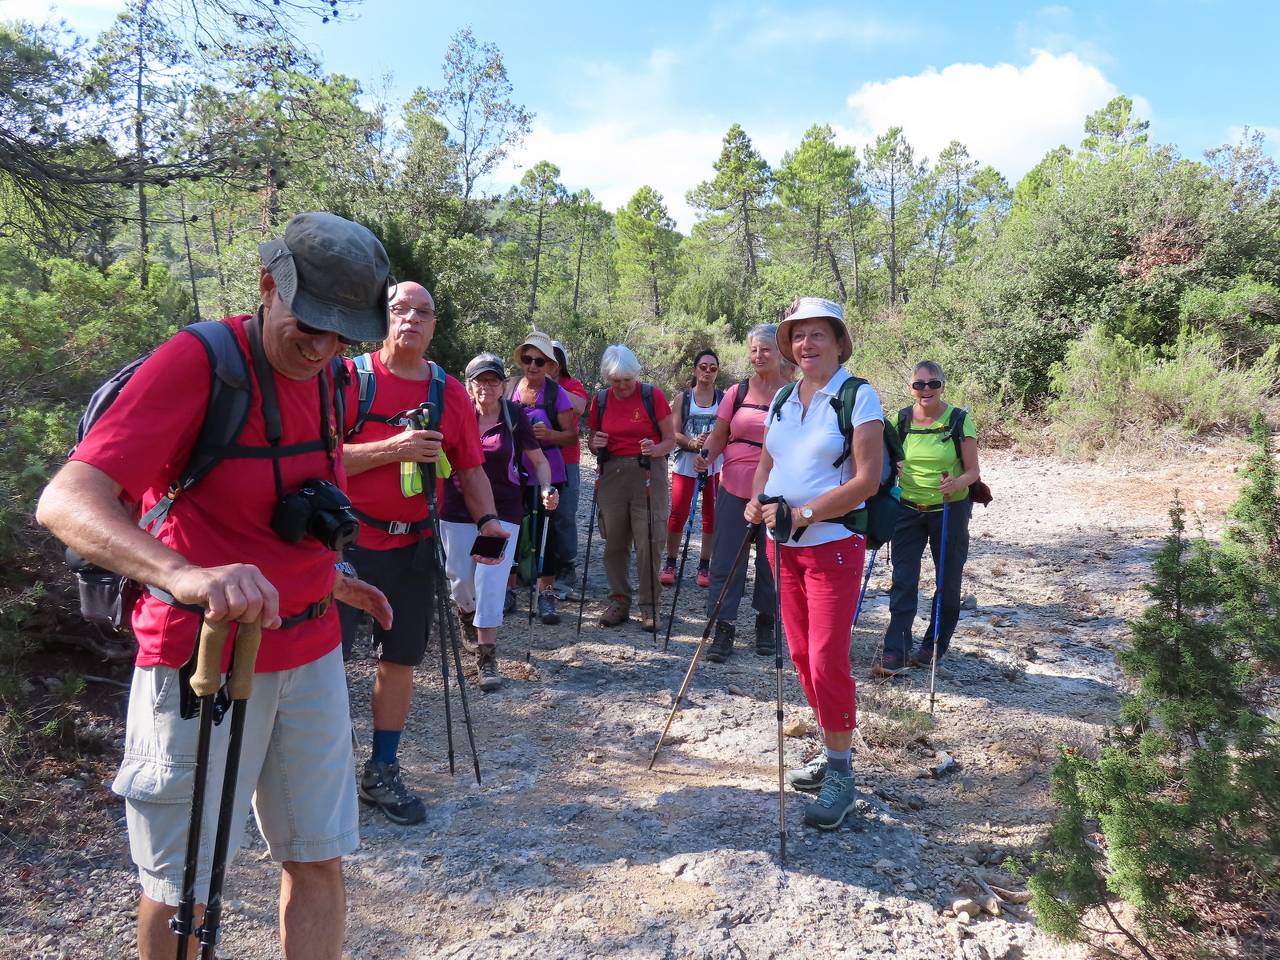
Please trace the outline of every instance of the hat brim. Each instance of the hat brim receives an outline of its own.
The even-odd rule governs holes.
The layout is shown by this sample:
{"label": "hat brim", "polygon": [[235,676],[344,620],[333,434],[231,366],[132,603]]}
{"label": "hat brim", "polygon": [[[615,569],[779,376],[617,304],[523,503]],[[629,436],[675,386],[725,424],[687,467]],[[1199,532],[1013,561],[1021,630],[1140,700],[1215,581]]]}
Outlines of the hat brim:
{"label": "hat brim", "polygon": [[838,332],[838,338],[840,345],[839,363],[843,364],[851,358],[853,350],[851,337],[847,326],[842,319],[826,314],[818,314],[811,316],[794,316],[786,318],[778,325],[776,333],[779,352],[789,363],[796,364],[790,341],[790,332],[794,323],[815,319],[824,319],[831,323]]}
{"label": "hat brim", "polygon": [[271,273],[281,299],[295,317],[309,327],[330,332],[352,341],[380,341],[386,338],[388,330],[388,301],[386,289],[380,290],[377,304],[365,309],[357,309],[320,300],[300,287],[294,260],[283,240],[273,240],[259,244],[259,250],[263,264]]}
{"label": "hat brim", "polygon": [[536,349],[559,367],[559,362],[556,356],[556,352],[549,339],[537,336],[530,336],[521,342],[513,352],[513,360],[518,367],[523,367],[521,360],[522,353],[528,346]]}

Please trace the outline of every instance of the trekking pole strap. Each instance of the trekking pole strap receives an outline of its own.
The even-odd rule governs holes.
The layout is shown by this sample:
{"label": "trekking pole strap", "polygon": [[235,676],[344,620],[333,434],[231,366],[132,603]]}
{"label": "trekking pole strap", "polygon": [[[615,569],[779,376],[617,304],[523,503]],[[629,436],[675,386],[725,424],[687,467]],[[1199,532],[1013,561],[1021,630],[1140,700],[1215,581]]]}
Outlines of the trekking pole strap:
{"label": "trekking pole strap", "polygon": [[230,627],[228,622],[210,622],[206,619],[202,624],[198,640],[196,665],[191,677],[190,686],[197,697],[201,698],[215,696],[220,686],[221,663]]}

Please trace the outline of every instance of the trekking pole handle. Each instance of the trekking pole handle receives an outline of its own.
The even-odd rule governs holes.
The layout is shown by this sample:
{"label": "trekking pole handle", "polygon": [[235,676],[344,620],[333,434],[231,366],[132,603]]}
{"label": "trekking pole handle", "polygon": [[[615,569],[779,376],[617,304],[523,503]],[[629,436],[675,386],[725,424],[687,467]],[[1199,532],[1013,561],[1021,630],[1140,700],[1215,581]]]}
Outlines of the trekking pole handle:
{"label": "trekking pole handle", "polygon": [[257,657],[261,641],[261,622],[251,622],[239,624],[234,642],[234,651],[231,670],[228,680],[228,695],[232,701],[248,700],[252,692],[253,681]]}
{"label": "trekking pole handle", "polygon": [[[701,447],[698,451],[698,456],[699,456],[705,459],[709,457],[709,449],[705,447]],[[701,471],[699,475],[705,480],[709,472],[709,469]]]}
{"label": "trekking pole handle", "polygon": [[229,622],[212,622],[205,620],[202,625],[197,643],[196,664],[190,680],[190,685],[196,696],[201,698],[215,695],[220,687],[221,663],[230,627]]}

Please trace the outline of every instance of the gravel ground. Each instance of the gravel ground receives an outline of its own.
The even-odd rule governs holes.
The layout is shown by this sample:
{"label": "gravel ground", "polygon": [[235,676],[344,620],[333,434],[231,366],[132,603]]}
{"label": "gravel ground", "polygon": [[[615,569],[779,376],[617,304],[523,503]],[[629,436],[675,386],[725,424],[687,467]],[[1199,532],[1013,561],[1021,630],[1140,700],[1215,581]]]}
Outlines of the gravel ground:
{"label": "gravel ground", "polygon": [[[428,802],[429,819],[417,827],[396,827],[364,806],[361,849],[347,862],[349,958],[796,958],[823,956],[927,960],[1056,960],[1084,955],[1048,942],[1017,904],[957,919],[952,902],[983,895],[982,882],[1017,891],[1019,883],[997,865],[1033,851],[1051,817],[1047,775],[1060,743],[1091,745],[1116,712],[1121,684],[1112,652],[1125,639],[1125,621],[1141,611],[1150,553],[1167,530],[1167,503],[1176,492],[1212,531],[1234,495],[1239,449],[1184,450],[1172,466],[1128,467],[987,454],[983,472],[998,499],[974,515],[966,588],[977,608],[965,613],[940,676],[935,716],[927,715],[927,675],[879,685],[865,679],[887,619],[888,571],[878,566],[853,644],[863,737],[855,763],[861,795],[857,813],[831,835],[804,828],[801,795],[787,797],[788,859],[779,865],[773,663],[742,647],[725,666],[702,662],[653,772],[645,767],[706,619],[690,562],[667,654],[634,623],[612,631],[598,628],[604,573],[593,561],[584,629],[577,637],[570,603],[561,627],[528,627],[519,617],[499,634],[504,687],[492,694],[470,691],[484,785],[476,787],[453,690],[458,773],[447,770],[440,678],[426,661],[401,754],[407,780]],[[133,954],[132,912],[136,893],[119,802],[107,792],[113,756],[47,771],[33,802],[41,805],[40,827],[0,848],[0,956],[18,958],[124,957]],[[222,956],[246,960],[280,955],[275,925],[277,873],[251,823],[248,844],[229,872]],[[798,764],[818,748],[803,695],[787,670],[787,764]],[[373,660],[360,659],[349,670],[358,740],[367,744]],[[751,633],[750,613],[744,604],[739,633]]]}

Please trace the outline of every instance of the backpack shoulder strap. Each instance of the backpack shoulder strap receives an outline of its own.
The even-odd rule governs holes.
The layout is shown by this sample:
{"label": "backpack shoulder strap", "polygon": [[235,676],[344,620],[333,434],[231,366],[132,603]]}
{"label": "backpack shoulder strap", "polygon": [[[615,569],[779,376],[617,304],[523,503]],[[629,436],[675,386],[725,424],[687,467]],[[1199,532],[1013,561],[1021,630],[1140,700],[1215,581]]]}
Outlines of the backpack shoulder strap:
{"label": "backpack shoulder strap", "polygon": [[433,361],[429,361],[432,372],[431,379],[428,388],[428,402],[432,405],[435,412],[437,430],[443,421],[446,390],[446,375],[441,365]]}
{"label": "backpack shoulder strap", "polygon": [[831,399],[836,413],[839,428],[844,440],[842,452],[832,466],[839,467],[851,457],[853,432],[852,417],[856,402],[857,391],[869,381],[859,377],[851,376],[840,385],[837,395]]}
{"label": "backpack shoulder strap", "polygon": [[692,404],[692,388],[685,388],[681,394],[681,417],[680,428],[682,432],[690,416]]}
{"label": "backpack shoulder strap", "polygon": [[782,407],[789,399],[795,389],[796,383],[793,381],[781,388],[770,403],[766,417],[766,425],[778,417]]}
{"label": "backpack shoulder strap", "polygon": [[719,406],[723,400],[724,394],[724,390],[717,387],[714,392],[713,406],[718,409]]}
{"label": "backpack shoulder strap", "polygon": [[660,440],[661,437],[661,429],[659,421],[656,415],[655,403],[653,394],[654,388],[652,384],[648,383],[641,383],[640,387],[641,399],[655,431]]}
{"label": "backpack shoulder strap", "polygon": [[560,388],[555,380],[548,378],[544,380],[542,408],[548,416],[549,426],[553,429],[560,429],[558,416],[557,401]]}
{"label": "backpack shoulder strap", "polygon": [[194,335],[205,349],[212,375],[209,398],[201,428],[186,464],[171,488],[139,521],[139,526],[157,535],[178,493],[195,485],[221,461],[240,433],[247,419],[252,401],[252,388],[247,362],[232,329],[222,321],[202,321],[183,328],[181,332]]}
{"label": "backpack shoulder strap", "polygon": [[913,412],[913,406],[907,406],[898,411],[896,423],[897,431],[900,439],[903,443],[911,427]]}
{"label": "backpack shoulder strap", "polygon": [[371,353],[363,353],[353,359],[358,385],[357,410],[355,422],[350,430],[346,431],[346,437],[350,438],[362,431],[366,422],[371,419],[370,412],[376,393],[376,381]]}
{"label": "backpack shoulder strap", "polygon": [[605,411],[609,389],[610,388],[606,387],[596,392],[595,397],[595,408],[596,420],[594,430],[599,431],[602,429],[603,418]]}
{"label": "backpack shoulder strap", "polygon": [[955,447],[957,457],[963,470],[963,462],[962,445],[964,437],[964,421],[968,414],[967,409],[958,406],[952,408],[949,419],[948,430],[951,439]]}
{"label": "backpack shoulder strap", "polygon": [[733,404],[733,411],[735,414],[744,403],[749,390],[749,379],[743,379],[737,383]]}

